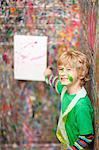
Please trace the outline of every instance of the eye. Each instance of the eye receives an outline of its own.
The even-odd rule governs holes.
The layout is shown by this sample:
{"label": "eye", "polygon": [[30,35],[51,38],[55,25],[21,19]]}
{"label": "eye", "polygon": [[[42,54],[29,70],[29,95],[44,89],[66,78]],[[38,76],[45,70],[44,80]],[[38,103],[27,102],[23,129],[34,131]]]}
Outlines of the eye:
{"label": "eye", "polygon": [[72,69],[70,68],[65,69],[69,71]]}
{"label": "eye", "polygon": [[59,68],[59,71],[64,71],[64,68]]}

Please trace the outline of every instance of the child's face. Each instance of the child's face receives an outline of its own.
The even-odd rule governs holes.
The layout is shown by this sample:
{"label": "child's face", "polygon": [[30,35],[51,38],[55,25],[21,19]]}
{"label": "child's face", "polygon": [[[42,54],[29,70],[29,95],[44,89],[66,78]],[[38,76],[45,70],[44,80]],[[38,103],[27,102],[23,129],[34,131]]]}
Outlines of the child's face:
{"label": "child's face", "polygon": [[71,66],[72,65],[68,65],[66,66],[62,65],[58,67],[59,78],[62,84],[68,86],[69,86],[76,83],[78,80],[77,69]]}

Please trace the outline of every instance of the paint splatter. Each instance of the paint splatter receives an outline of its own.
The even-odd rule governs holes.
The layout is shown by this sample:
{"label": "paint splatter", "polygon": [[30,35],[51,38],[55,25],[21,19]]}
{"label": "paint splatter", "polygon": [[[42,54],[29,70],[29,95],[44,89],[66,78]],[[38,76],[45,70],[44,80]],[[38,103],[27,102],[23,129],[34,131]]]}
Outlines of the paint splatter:
{"label": "paint splatter", "polygon": [[73,82],[73,77],[70,75],[68,75],[68,78],[70,82]]}

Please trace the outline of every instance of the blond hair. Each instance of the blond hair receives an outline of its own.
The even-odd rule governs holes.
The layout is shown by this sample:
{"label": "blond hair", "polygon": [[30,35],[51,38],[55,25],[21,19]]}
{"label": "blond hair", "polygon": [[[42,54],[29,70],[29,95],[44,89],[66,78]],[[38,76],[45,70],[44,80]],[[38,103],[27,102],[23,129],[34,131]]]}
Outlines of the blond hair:
{"label": "blond hair", "polygon": [[62,54],[59,58],[57,62],[57,66],[60,67],[58,66],[64,65],[66,67],[68,65],[73,65],[71,66],[77,69],[78,78],[79,77],[81,81],[81,85],[84,85],[87,80],[88,82],[89,78],[89,72],[90,64],[88,59],[86,55],[79,51],[75,50],[68,50]]}

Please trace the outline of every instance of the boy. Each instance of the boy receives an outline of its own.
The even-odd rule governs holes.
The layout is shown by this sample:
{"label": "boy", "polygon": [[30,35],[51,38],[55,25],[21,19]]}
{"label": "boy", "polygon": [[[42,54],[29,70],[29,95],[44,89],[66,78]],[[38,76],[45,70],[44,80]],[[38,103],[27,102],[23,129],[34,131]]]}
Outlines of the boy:
{"label": "boy", "polygon": [[53,77],[52,71],[49,66],[45,71],[45,76],[46,82],[52,86],[61,96],[61,111],[59,120],[56,134],[58,139],[62,144],[62,149],[65,150],[72,150],[89,149],[94,138],[93,123],[93,108],[91,104],[89,97],[88,99],[87,93],[84,87],[85,82],[88,80],[89,67],[89,63],[87,58],[85,54],[84,54],[79,51],[74,50],[76,51],[70,50],[72,51],[67,51],[62,54],[59,58],[57,62],[58,72],[58,76]]}

